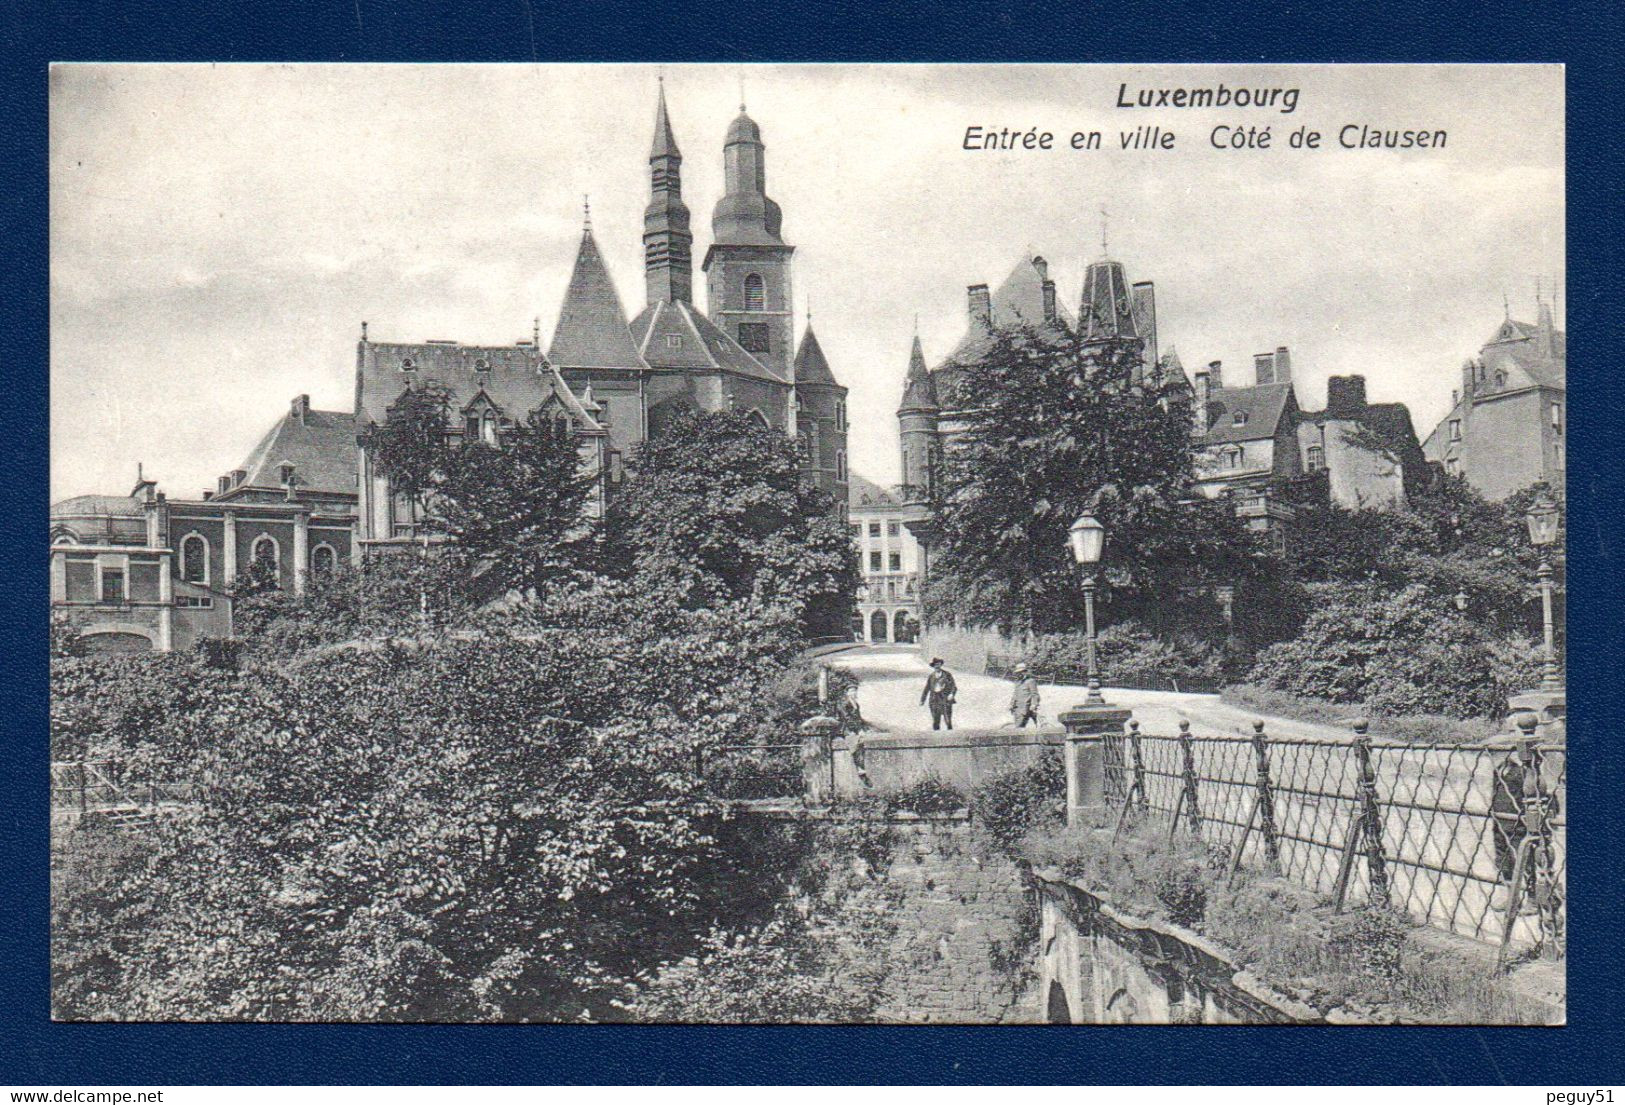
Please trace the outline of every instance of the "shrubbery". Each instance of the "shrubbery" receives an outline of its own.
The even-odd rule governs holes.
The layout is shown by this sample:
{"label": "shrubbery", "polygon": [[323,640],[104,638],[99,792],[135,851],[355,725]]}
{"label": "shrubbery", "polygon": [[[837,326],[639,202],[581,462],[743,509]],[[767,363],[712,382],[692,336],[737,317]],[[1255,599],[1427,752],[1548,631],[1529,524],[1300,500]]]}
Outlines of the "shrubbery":
{"label": "shrubbery", "polygon": [[1048,750],[1029,768],[1001,774],[976,788],[969,797],[969,807],[973,818],[1002,851],[1015,855],[1027,834],[1035,829],[1057,825],[1065,814],[1065,770],[1059,750]]}
{"label": "shrubbery", "polygon": [[1316,606],[1299,636],[1261,652],[1248,680],[1265,688],[1332,702],[1359,705],[1378,715],[1433,714],[1463,718],[1500,716],[1508,694],[1538,682],[1538,666],[1532,645],[1492,635],[1476,620],[1456,611],[1449,601],[1417,583],[1392,592],[1378,586],[1323,585],[1315,588]]}

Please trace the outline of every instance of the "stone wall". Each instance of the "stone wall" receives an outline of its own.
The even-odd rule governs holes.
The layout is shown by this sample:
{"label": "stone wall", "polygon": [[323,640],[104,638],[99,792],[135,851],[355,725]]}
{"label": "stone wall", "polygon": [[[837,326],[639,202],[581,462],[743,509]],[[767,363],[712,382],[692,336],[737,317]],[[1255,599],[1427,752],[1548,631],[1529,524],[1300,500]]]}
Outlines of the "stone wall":
{"label": "stone wall", "polygon": [[833,743],[834,769],[833,778],[837,794],[848,797],[896,792],[932,776],[966,793],[999,776],[1033,766],[1049,751],[1063,748],[1065,732],[1059,726],[1043,726],[1025,729],[1003,728],[987,730],[962,729],[921,734],[897,735],[866,732],[854,737],[837,738]]}
{"label": "stone wall", "polygon": [[883,877],[895,901],[897,929],[889,955],[892,966],[875,1019],[888,1022],[931,1023],[1020,1023],[1040,1020],[1031,983],[1036,915],[1021,869],[980,842],[967,815],[923,817],[897,813],[890,821],[894,857]]}

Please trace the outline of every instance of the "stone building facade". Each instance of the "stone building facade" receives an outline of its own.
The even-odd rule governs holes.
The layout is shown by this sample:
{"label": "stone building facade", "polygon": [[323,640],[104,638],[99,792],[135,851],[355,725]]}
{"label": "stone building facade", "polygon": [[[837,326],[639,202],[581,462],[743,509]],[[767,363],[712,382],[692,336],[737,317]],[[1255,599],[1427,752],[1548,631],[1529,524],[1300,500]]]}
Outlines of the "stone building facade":
{"label": "stone building facade", "polygon": [[861,581],[858,593],[858,609],[853,628],[854,639],[874,643],[913,643],[917,638],[922,619],[922,548],[906,522],[914,515],[898,490],[881,487],[854,473],[850,480],[850,526],[859,561]]}
{"label": "stone building facade", "polygon": [[1447,475],[1460,476],[1489,499],[1499,500],[1540,481],[1560,489],[1564,485],[1566,460],[1566,333],[1555,326],[1551,304],[1538,302],[1536,324],[1506,318],[1475,357],[1463,364],[1460,388],[1452,393],[1452,408],[1427,437],[1422,446],[1427,459],[1438,464]]}

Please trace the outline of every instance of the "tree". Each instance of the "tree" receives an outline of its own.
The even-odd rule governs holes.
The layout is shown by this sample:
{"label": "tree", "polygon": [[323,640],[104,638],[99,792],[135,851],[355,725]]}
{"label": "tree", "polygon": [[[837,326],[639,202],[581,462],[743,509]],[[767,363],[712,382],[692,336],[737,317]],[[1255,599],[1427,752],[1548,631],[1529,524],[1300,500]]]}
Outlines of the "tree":
{"label": "tree", "polygon": [[1070,524],[1088,508],[1104,523],[1108,536],[1101,572],[1102,597],[1121,612],[1165,613],[1171,599],[1210,583],[1231,583],[1254,570],[1251,543],[1226,504],[1202,501],[1194,489],[1190,450],[1191,416],[1187,394],[1151,375],[1139,381],[1140,344],[1127,342],[1086,345],[1077,335],[1051,336],[1027,328],[999,331],[987,353],[963,368],[948,406],[965,412],[963,429],[947,450],[935,515],[939,538],[934,555],[933,612],[1017,630],[1065,629],[1082,621],[1080,573],[1066,548]]}
{"label": "tree", "polygon": [[573,574],[586,561],[595,535],[583,512],[598,476],[584,467],[579,434],[568,420],[549,417],[533,411],[525,424],[503,435],[499,446],[476,441],[451,451],[433,488],[441,526],[468,556],[484,564],[485,571],[497,585],[540,592],[547,583]]}
{"label": "tree", "polygon": [[414,519],[428,520],[431,499],[446,471],[454,450],[446,434],[452,391],[438,382],[431,380],[407,389],[388,410],[384,424],[371,428],[367,444],[378,471],[388,479],[392,493],[406,498],[412,506]]}
{"label": "tree", "polygon": [[634,474],[625,493],[612,506],[608,541],[623,575],[687,608],[701,608],[728,602],[788,606],[809,634],[844,632],[849,625],[857,578],[856,558],[846,526],[835,516],[827,496],[802,480],[800,454],[794,441],[742,414],[684,412],[671,417],[660,436],[645,442],[634,459]]}

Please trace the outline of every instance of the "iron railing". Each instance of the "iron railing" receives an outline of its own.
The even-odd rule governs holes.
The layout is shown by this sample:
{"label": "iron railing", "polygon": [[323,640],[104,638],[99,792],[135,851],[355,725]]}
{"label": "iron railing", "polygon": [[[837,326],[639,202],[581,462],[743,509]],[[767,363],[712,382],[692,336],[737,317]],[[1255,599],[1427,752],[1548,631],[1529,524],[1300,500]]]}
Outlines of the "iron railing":
{"label": "iron railing", "polygon": [[88,814],[116,811],[150,811],[161,807],[181,805],[196,800],[199,786],[189,781],[130,778],[122,763],[112,760],[51,762],[51,807],[53,819],[77,820]]}
{"label": "iron railing", "polygon": [[1565,942],[1566,898],[1566,746],[1536,741],[1530,733],[1487,744],[1423,744],[1371,739],[1362,722],[1348,741],[1272,738],[1260,720],[1252,737],[1193,737],[1184,721],[1177,736],[1141,734],[1137,721],[1105,742],[1107,801],[1117,809],[1117,831],[1132,817],[1163,819],[1171,835],[1182,832],[1228,851],[1232,875],[1242,864],[1271,871],[1333,898],[1339,908],[1350,902],[1386,903],[1429,925],[1508,948],[1522,945],[1560,956]]}

